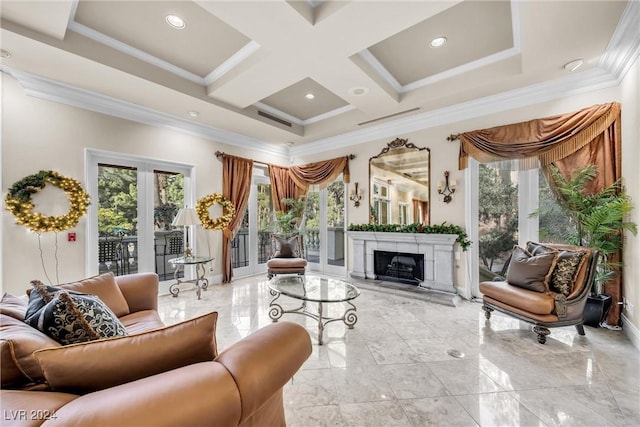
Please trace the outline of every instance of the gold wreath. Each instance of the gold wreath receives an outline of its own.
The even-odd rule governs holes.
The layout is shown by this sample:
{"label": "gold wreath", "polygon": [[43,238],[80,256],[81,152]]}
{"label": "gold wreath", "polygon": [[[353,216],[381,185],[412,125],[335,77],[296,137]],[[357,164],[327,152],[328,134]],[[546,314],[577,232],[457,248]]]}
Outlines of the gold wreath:
{"label": "gold wreath", "polygon": [[[198,200],[196,204],[196,212],[205,229],[218,230],[224,230],[232,220],[235,213],[235,208],[232,202],[231,202],[222,195],[218,193],[213,193]],[[215,203],[217,203],[221,205],[223,209],[223,215],[215,219],[212,219],[209,214],[209,207]]]}
{"label": "gold wreath", "polygon": [[[62,175],[53,171],[40,171],[39,173],[25,177],[11,186],[5,200],[7,209],[16,217],[16,223],[26,226],[35,232],[57,232],[66,230],[76,226],[80,218],[87,212],[91,197],[84,191],[79,181]],[[68,214],[57,216],[49,216],[33,211],[34,206],[31,201],[32,195],[44,188],[46,184],[50,184],[63,190],[68,196],[70,207]]]}

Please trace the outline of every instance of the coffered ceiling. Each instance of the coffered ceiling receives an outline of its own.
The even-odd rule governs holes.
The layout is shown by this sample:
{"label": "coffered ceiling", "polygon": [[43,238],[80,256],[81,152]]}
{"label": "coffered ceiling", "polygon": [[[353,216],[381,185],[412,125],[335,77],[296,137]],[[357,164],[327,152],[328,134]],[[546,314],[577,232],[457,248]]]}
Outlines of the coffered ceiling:
{"label": "coffered ceiling", "polygon": [[[621,1],[322,1],[90,1],[86,0],[34,1],[3,0],[1,4],[2,69],[17,78],[33,94],[143,122],[169,125],[238,145],[285,147],[311,152],[323,150],[343,135],[372,135],[383,126],[392,126],[400,120],[429,120],[429,116],[451,108],[520,91],[525,98],[536,88],[576,90],[597,78],[617,78],[613,65],[622,56],[638,55],[638,5]],[[176,29],[167,24],[168,14],[184,19],[184,28]],[[584,64],[572,73],[563,65],[580,58]],[[437,49],[429,45],[435,37],[446,37],[446,43]]]}

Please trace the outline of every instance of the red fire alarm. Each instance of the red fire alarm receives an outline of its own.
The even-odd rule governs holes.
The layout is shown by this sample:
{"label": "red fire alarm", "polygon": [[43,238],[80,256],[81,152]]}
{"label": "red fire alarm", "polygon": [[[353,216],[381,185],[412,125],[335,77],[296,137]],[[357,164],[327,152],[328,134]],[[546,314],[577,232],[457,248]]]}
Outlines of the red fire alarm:
{"label": "red fire alarm", "polygon": [[75,242],[76,240],[76,233],[74,232],[69,232],[67,238],[68,236],[68,242]]}

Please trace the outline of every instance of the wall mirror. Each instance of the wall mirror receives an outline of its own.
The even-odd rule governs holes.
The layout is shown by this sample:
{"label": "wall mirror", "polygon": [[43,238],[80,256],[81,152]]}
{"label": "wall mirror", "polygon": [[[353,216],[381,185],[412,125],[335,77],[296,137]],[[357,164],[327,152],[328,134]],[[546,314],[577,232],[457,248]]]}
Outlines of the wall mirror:
{"label": "wall mirror", "polygon": [[430,223],[430,151],[427,147],[421,148],[416,146],[405,139],[397,138],[387,144],[378,155],[370,158],[369,165],[370,223],[379,224],[402,224],[421,223],[426,225]]}

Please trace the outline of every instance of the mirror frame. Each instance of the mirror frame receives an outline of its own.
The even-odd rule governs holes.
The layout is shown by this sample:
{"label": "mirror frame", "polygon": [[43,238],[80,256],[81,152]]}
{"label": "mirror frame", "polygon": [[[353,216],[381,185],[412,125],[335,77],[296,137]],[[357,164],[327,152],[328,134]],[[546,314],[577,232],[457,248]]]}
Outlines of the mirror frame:
{"label": "mirror frame", "polygon": [[[427,188],[427,191],[429,195],[428,212],[427,212],[429,220],[427,225],[431,224],[431,207],[432,203],[431,192],[431,169],[430,165],[431,161],[431,156],[430,149],[426,147],[419,147],[412,143],[408,142],[408,139],[397,138],[387,144],[377,155],[370,157],[369,162],[369,222],[372,224],[373,220],[371,217],[371,211],[373,204],[373,191],[371,190],[373,186],[372,165],[372,161],[398,149],[404,149],[413,150],[417,152],[425,151],[428,155],[427,165],[428,169],[428,180],[429,184]],[[417,222],[416,218],[412,218],[414,223]]]}

